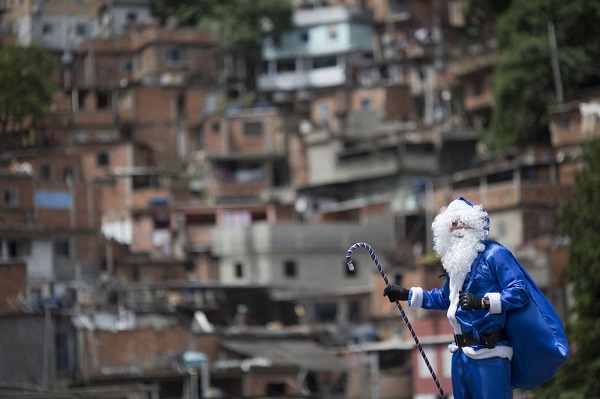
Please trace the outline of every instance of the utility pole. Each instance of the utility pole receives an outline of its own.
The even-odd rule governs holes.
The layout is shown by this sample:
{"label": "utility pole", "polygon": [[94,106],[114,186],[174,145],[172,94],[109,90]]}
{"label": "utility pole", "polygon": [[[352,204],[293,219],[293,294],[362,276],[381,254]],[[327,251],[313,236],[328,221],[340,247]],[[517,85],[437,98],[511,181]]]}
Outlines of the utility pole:
{"label": "utility pole", "polygon": [[561,76],[558,55],[558,50],[556,40],[555,28],[553,22],[549,21],[547,25],[549,40],[551,56],[555,87],[555,90],[558,103],[561,104],[564,102],[564,97],[562,81]]}

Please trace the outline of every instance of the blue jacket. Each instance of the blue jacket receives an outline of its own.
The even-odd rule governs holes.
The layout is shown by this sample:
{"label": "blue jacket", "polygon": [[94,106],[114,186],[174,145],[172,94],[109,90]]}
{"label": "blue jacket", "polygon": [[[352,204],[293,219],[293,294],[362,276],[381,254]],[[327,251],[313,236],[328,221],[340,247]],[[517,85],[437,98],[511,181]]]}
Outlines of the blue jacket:
{"label": "blue jacket", "polygon": [[[497,348],[490,350],[506,354],[507,345],[512,347],[511,362],[511,383],[513,387],[532,389],[551,378],[559,367],[567,361],[570,351],[563,323],[553,307],[527,272],[508,249],[495,241],[486,240],[484,249],[474,261],[462,287],[462,291],[469,292],[478,297],[490,297],[491,306],[489,310],[463,311],[458,304],[455,316],[463,334],[471,333],[477,337],[483,332],[504,328],[509,339],[498,344]],[[448,310],[450,305],[450,279],[448,278],[443,288],[418,292],[420,306],[427,309]],[[470,354],[487,351],[479,347],[471,349],[465,348]],[[416,296],[412,288],[409,297],[409,306]]]}
{"label": "blue jacket", "polygon": [[[463,334],[472,334],[478,338],[480,333],[504,328],[506,321],[506,311],[521,307],[529,300],[525,283],[526,279],[521,268],[515,261],[509,250],[497,242],[487,240],[485,250],[481,252],[471,266],[471,270],[466,277],[461,291],[470,292],[481,299],[489,293],[500,293],[500,302],[495,304],[497,310],[500,305],[501,313],[493,313],[485,309],[470,311],[464,311],[458,306],[456,313],[457,320],[460,324]],[[427,309],[447,310],[450,305],[450,278],[448,278],[443,288],[423,292],[423,301],[421,307]]]}

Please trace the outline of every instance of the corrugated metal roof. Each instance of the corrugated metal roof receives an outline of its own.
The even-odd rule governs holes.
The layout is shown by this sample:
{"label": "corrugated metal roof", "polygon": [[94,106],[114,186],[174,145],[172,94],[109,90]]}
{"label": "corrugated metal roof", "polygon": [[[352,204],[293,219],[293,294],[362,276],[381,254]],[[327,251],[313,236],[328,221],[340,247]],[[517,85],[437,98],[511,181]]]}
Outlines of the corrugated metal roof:
{"label": "corrugated metal roof", "polygon": [[305,340],[224,340],[220,343],[224,348],[242,355],[252,357],[261,357],[266,358],[272,361],[273,365],[293,365],[302,369],[306,369],[314,371],[341,371],[347,369],[348,365],[331,353],[325,348],[311,341]]}

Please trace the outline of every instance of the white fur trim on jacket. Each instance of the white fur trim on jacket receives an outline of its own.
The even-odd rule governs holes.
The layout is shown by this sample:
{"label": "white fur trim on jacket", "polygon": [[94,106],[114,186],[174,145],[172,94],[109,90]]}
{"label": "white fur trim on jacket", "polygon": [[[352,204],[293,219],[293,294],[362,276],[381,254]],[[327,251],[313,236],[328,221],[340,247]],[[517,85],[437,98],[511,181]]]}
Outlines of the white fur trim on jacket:
{"label": "white fur trim on jacket", "polygon": [[[513,355],[513,348],[509,346],[497,346],[492,349],[483,348],[476,351],[473,347],[466,347],[462,348],[464,353],[469,357],[475,359],[484,359],[493,357],[497,357],[506,358],[511,360]],[[450,344],[449,343],[448,348],[451,353],[455,353],[460,349],[458,345],[454,342]]]}
{"label": "white fur trim on jacket", "polygon": [[485,296],[489,298],[490,302],[490,306],[489,313],[494,314],[498,314],[502,312],[502,308],[501,301],[500,293],[486,293]]}
{"label": "white fur trim on jacket", "polygon": [[409,308],[415,309],[416,308],[420,308],[422,307],[423,299],[423,289],[420,287],[412,287],[410,290],[412,294],[411,298],[409,302]]}

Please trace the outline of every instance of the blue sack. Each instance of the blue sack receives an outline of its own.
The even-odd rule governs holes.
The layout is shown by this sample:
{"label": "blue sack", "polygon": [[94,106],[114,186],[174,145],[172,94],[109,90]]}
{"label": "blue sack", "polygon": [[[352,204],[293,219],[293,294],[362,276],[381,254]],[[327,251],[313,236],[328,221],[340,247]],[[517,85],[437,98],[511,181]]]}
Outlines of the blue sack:
{"label": "blue sack", "polygon": [[552,378],[558,368],[567,361],[569,354],[569,347],[564,327],[562,321],[551,304],[525,269],[511,253],[515,262],[520,268],[526,278],[525,282],[530,299],[525,306],[508,311],[505,329],[513,350],[513,357],[511,363],[511,383],[513,387],[528,390],[533,389]]}

